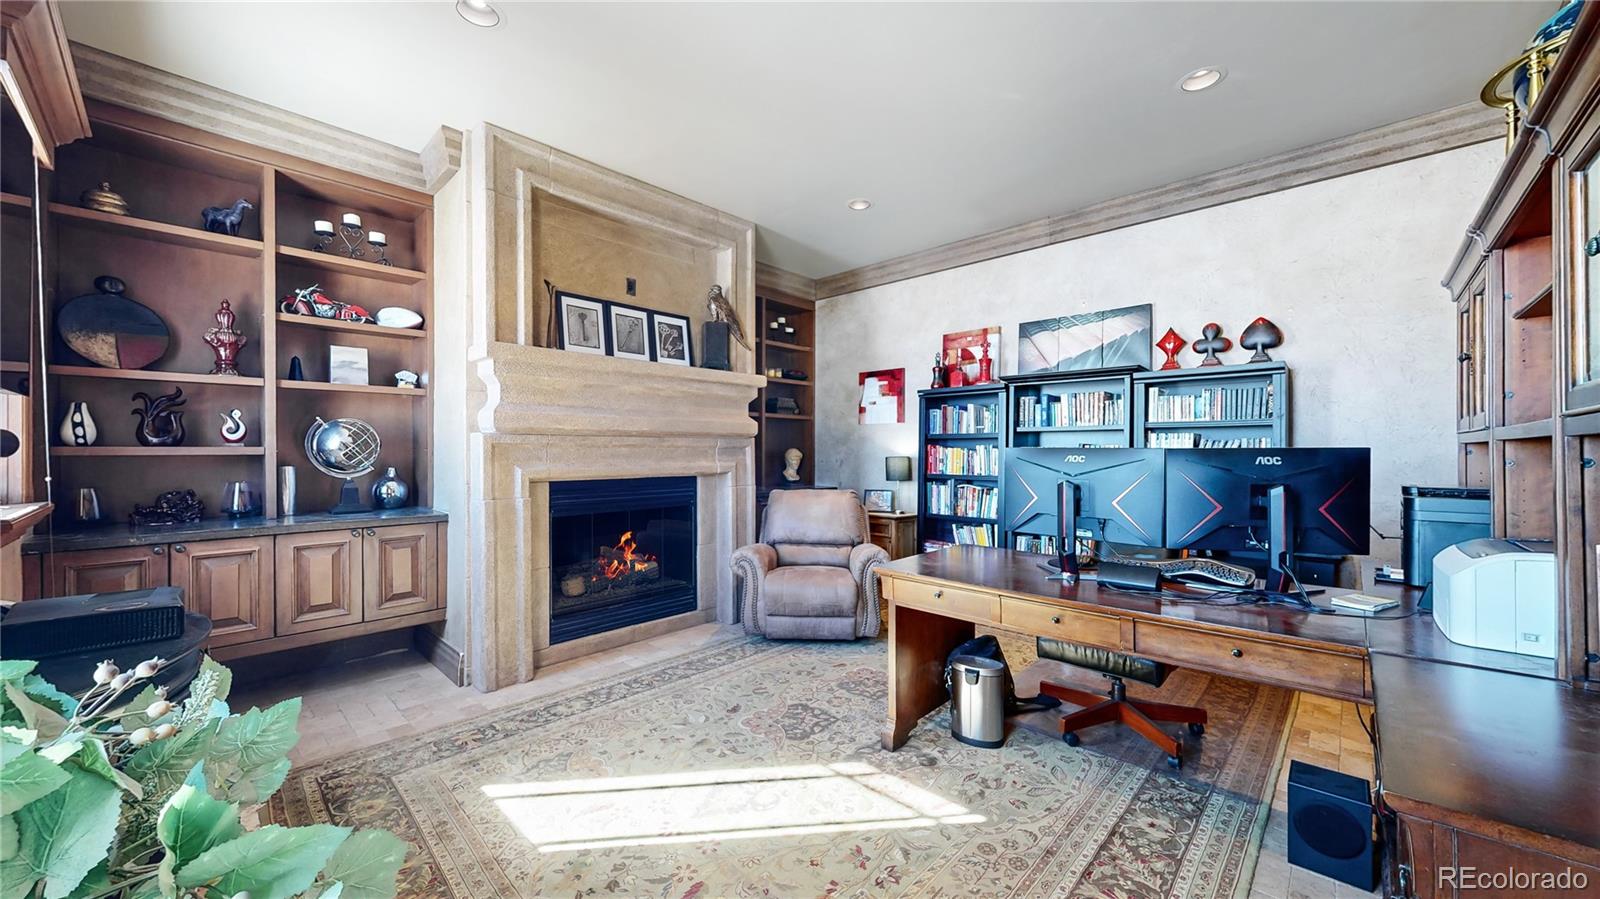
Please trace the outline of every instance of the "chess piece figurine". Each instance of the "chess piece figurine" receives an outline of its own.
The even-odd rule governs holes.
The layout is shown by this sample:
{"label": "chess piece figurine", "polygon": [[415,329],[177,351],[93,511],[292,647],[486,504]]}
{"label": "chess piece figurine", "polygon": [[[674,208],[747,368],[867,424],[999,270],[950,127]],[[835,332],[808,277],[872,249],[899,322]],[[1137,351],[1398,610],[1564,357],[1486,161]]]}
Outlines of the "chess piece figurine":
{"label": "chess piece figurine", "polygon": [[240,409],[235,408],[225,413],[219,413],[223,423],[219,431],[221,437],[226,444],[233,445],[240,445],[246,440],[248,429],[243,420],[243,415]]}
{"label": "chess piece figurine", "polygon": [[959,361],[959,351],[955,351],[951,360],[946,363],[947,385],[953,388],[967,386],[966,374]]}
{"label": "chess piece figurine", "polygon": [[803,454],[801,450],[792,447],[784,451],[785,467],[781,473],[786,482],[795,483],[800,481],[799,469],[803,459]]}
{"label": "chess piece figurine", "polygon": [[1182,368],[1177,358],[1178,354],[1186,345],[1187,341],[1171,327],[1155,346],[1165,352],[1166,360],[1159,370],[1174,370]]}
{"label": "chess piece figurine", "polygon": [[60,425],[59,434],[62,445],[71,446],[91,446],[97,441],[98,430],[87,403],[75,401],[69,404],[69,408]]}
{"label": "chess piece figurine", "polygon": [[729,324],[731,334],[738,343],[750,351],[751,346],[746,337],[736,312],[724,294],[721,285],[713,285],[708,292],[707,304],[711,322],[725,322]]}
{"label": "chess piece figurine", "polygon": [[1283,341],[1283,335],[1280,329],[1272,322],[1264,317],[1257,317],[1242,333],[1238,343],[1242,348],[1254,350],[1254,355],[1247,361],[1254,363],[1272,361],[1267,351],[1281,345]]}
{"label": "chess piece figurine", "polygon": [[937,389],[946,387],[946,371],[942,357],[936,354],[932,368],[931,389]]}
{"label": "chess piece figurine", "polygon": [[982,354],[979,360],[979,368],[977,380],[975,383],[982,384],[993,381],[992,369],[992,361],[989,350],[989,343],[985,341],[982,348]]}
{"label": "chess piece figurine", "polygon": [[1193,342],[1192,350],[1204,356],[1201,367],[1219,366],[1223,364],[1217,356],[1218,353],[1225,352],[1232,348],[1232,341],[1228,338],[1221,336],[1221,326],[1216,323],[1207,323],[1202,330],[1202,339]]}
{"label": "chess piece figurine", "polygon": [[294,381],[305,381],[302,362],[299,356],[291,356],[288,372],[287,379]]}
{"label": "chess piece figurine", "polygon": [[211,374],[238,376],[237,361],[238,353],[247,344],[247,337],[241,332],[234,329],[233,325],[236,319],[229,300],[223,299],[215,315],[218,326],[208,329],[202,340],[213,349],[215,363]]}

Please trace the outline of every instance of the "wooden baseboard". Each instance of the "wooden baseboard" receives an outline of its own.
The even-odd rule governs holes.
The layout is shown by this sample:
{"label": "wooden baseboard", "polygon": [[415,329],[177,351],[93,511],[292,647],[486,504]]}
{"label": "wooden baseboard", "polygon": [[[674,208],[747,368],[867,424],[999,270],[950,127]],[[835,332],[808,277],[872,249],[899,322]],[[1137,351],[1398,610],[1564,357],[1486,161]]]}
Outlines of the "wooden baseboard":
{"label": "wooden baseboard", "polygon": [[385,631],[393,631],[443,621],[446,613],[442,608],[379,620],[271,638],[209,649],[208,653],[220,661],[224,661],[262,654],[361,637]]}
{"label": "wooden baseboard", "polygon": [[462,651],[445,641],[442,635],[442,623],[415,628],[413,635],[413,643],[415,650],[459,687],[467,686],[470,682],[470,677],[465,664],[465,659]]}

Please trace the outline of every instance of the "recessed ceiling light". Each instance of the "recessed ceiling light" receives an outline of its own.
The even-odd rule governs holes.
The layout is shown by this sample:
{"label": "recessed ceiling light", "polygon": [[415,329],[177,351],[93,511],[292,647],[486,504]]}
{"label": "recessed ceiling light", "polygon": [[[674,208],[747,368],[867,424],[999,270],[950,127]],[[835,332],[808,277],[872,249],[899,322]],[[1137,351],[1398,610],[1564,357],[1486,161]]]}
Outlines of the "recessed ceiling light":
{"label": "recessed ceiling light", "polygon": [[849,209],[856,211],[862,211],[871,207],[872,202],[864,198],[857,198],[848,201],[847,205]]}
{"label": "recessed ceiling light", "polygon": [[482,27],[494,27],[500,23],[500,15],[487,0],[457,0],[456,11],[466,21],[474,25]]}
{"label": "recessed ceiling light", "polygon": [[1184,76],[1177,85],[1184,92],[1198,92],[1216,85],[1226,77],[1226,70],[1220,67],[1204,67],[1193,71]]}

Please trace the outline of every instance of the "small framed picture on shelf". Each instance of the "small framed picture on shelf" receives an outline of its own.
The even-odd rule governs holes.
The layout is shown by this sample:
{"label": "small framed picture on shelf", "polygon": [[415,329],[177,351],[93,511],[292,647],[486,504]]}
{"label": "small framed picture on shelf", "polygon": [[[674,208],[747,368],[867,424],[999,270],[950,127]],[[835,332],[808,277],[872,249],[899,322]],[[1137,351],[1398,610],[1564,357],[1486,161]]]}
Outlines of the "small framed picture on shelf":
{"label": "small framed picture on shelf", "polygon": [[656,360],[665,363],[686,366],[692,365],[692,352],[689,320],[683,317],[658,312],[651,314],[652,324],[652,339]]}
{"label": "small framed picture on shelf", "polygon": [[571,351],[606,356],[606,321],[605,304],[601,301],[572,294],[557,292],[556,297],[561,348]]}
{"label": "small framed picture on shelf", "polygon": [[612,339],[610,355],[619,358],[647,361],[651,359],[649,335],[649,313],[644,310],[615,303],[611,303],[609,309]]}
{"label": "small framed picture on shelf", "polygon": [[367,348],[336,345],[329,345],[329,382],[334,384],[369,385],[369,358]]}
{"label": "small framed picture on shelf", "polygon": [[868,512],[894,512],[894,491],[890,489],[865,489],[863,493],[863,503]]}

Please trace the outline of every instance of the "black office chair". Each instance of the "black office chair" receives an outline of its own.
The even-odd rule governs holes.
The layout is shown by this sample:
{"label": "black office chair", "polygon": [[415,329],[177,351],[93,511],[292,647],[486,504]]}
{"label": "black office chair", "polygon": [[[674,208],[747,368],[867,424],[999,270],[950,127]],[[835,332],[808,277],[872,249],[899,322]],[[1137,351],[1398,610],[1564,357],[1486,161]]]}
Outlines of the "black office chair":
{"label": "black office chair", "polygon": [[1182,766],[1182,740],[1171,736],[1159,728],[1155,722],[1187,723],[1190,733],[1197,737],[1203,734],[1207,716],[1205,709],[1127,699],[1124,679],[1133,679],[1159,688],[1173,670],[1162,663],[1121,653],[1039,636],[1036,646],[1039,658],[1058,661],[1099,672],[1112,682],[1107,694],[1101,695],[1046,681],[1040,682],[1040,693],[1083,707],[1078,711],[1063,715],[1060,721],[1061,738],[1070,746],[1079,746],[1078,730],[1098,724],[1120,722],[1166,752],[1168,764],[1175,768]]}

